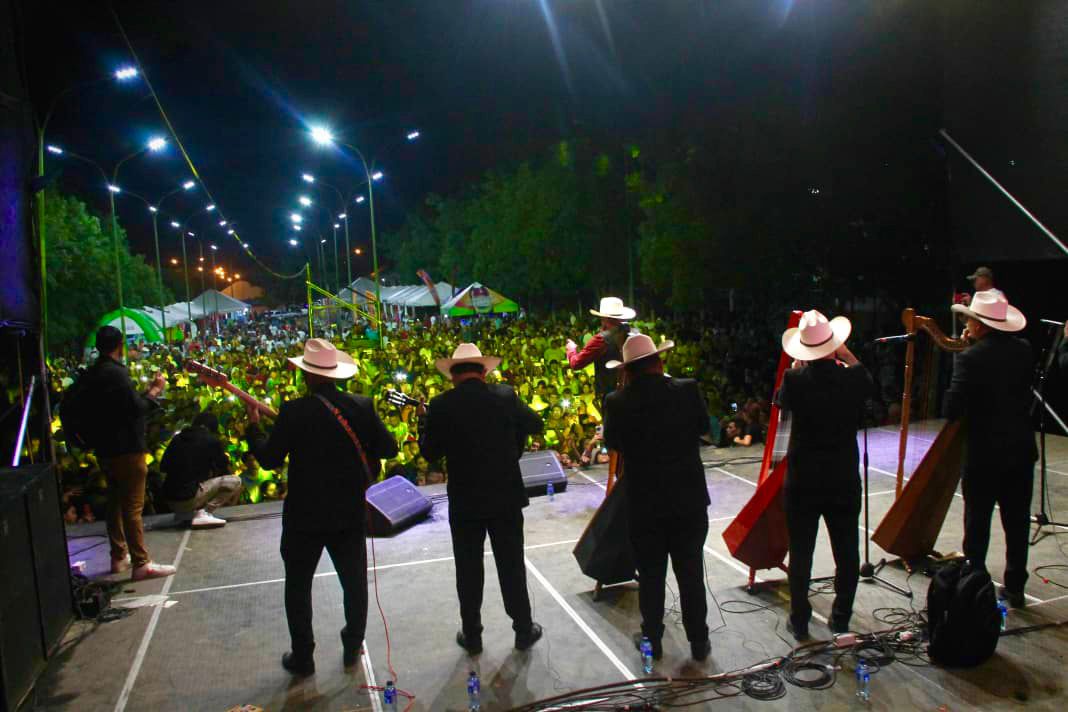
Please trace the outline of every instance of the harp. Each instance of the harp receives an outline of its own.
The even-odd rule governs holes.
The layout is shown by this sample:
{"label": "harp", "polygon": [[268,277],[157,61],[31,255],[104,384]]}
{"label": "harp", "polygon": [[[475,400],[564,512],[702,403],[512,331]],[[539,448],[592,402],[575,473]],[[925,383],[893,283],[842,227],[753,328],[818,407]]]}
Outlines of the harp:
{"label": "harp", "polygon": [[[922,557],[932,552],[959,481],[963,449],[963,434],[959,422],[948,423],[940,430],[905,484],[904,479],[913,401],[913,384],[916,365],[916,338],[910,338],[906,350],[896,477],[896,496],[895,501],[872,536],[872,540],[886,551],[908,561]],[[911,308],[903,311],[902,320],[907,333],[913,337],[922,331],[930,337],[932,350],[955,352],[963,351],[968,345],[966,341],[946,336],[931,318],[917,315]],[[927,358],[924,381],[930,384],[935,358]],[[925,400],[930,388],[921,390],[920,397]]]}
{"label": "harp", "polygon": [[[732,556],[749,566],[748,589],[753,587],[758,569],[782,568],[789,548],[789,540],[782,500],[782,488],[787,468],[786,455],[790,432],[789,423],[773,400],[761,468],[756,490],[750,499],[722,534],[723,538]],[[790,357],[782,350],[776,372],[775,393],[781,387],[783,376],[791,361]],[[797,327],[803,312],[792,311],[788,320],[788,328]]]}

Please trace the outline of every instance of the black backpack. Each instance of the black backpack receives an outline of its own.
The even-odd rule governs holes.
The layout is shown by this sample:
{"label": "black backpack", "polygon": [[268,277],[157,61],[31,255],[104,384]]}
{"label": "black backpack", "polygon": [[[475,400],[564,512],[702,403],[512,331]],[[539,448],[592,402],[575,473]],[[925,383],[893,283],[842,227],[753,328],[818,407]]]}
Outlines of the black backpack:
{"label": "black backpack", "polygon": [[992,580],[986,569],[974,568],[969,563],[952,562],[935,573],[929,588],[927,601],[928,609],[929,658],[935,663],[949,667],[975,667],[993,656],[1000,636],[1001,617]]}
{"label": "black backpack", "polygon": [[70,386],[63,392],[59,407],[59,416],[66,443],[82,450],[92,449],[96,443],[96,431],[98,415],[93,412],[94,402],[93,394],[96,371],[95,366],[81,372]]}

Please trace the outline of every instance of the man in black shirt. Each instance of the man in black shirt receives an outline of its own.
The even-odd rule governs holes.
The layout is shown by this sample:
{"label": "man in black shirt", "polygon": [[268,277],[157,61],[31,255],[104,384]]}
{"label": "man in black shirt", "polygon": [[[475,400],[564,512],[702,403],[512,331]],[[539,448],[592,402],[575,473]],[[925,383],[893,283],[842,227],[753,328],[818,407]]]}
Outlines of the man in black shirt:
{"label": "man in black shirt", "polygon": [[542,627],[533,621],[526,581],[522,509],[529,504],[518,463],[528,436],[542,431],[542,419],[507,386],[485,383],[486,373],[499,365],[501,358],[483,355],[474,344],[465,343],[456,348],[452,358],[436,360],[437,369],[452,380],[453,388],[432,399],[419,427],[419,449],[428,462],[446,458],[449,517],[456,570],[456,583],[462,627],[456,639],[472,656],[482,651],[481,607],[484,582],[484,543],[488,532],[506,612],[512,618],[516,649],[527,650],[542,636]]}
{"label": "man in black shirt", "polygon": [[188,522],[194,528],[208,528],[224,526],[226,521],[213,515],[217,508],[236,503],[241,491],[241,479],[230,475],[230,460],[223,444],[217,436],[218,420],[214,413],[206,411],[197,415],[190,426],[177,434],[168,446],[161,461],[161,470],[167,475],[163,485],[163,493],[175,515],[175,522]]}
{"label": "man in black shirt", "polygon": [[782,492],[789,536],[789,581],[791,593],[790,627],[796,640],[806,640],[812,611],[808,597],[814,547],[821,515],[826,523],[836,566],[835,592],[829,628],[835,633],[848,631],[859,574],[858,522],[861,504],[861,484],[858,476],[859,462],[856,434],[862,423],[865,403],[874,388],[870,375],[845,344],[851,330],[850,322],[842,316],[829,321],[822,313],[814,310],[803,313],[798,327],[786,330],[782,338],[783,350],[795,359],[794,368],[785,372],[778,398],[779,405],[792,418],[787,457],[787,472]]}
{"label": "man in black shirt", "polygon": [[[96,344],[100,357],[87,375],[91,380],[89,392],[97,406],[97,424],[94,428],[93,448],[107,477],[108,488],[107,529],[111,547],[111,573],[121,573],[133,566],[132,579],[137,580],[169,576],[175,573],[175,567],[156,563],[151,560],[144,542],[143,513],[148,472],[147,468],[146,419],[148,413],[159,407],[155,400],[162,392],[165,382],[163,374],[156,374],[144,395],[136,390],[126,367],[121,363],[123,336],[119,329],[106,325],[97,331]],[[132,345],[126,355],[135,360],[140,352]]]}
{"label": "man in black shirt", "polygon": [[323,339],[309,339],[302,357],[288,359],[303,372],[309,394],[283,404],[269,438],[259,429],[259,409],[247,405],[250,423],[246,431],[250,449],[264,469],[277,470],[288,460],[288,494],[284,502],[280,551],[285,565],[285,607],[293,648],[281,658],[284,667],[296,675],[311,675],[315,671],[311,592],[314,574],[324,548],[328,551],[344,592],[345,627],[341,632],[344,665],[355,665],[364,638],[367,610],[365,491],[379,473],[382,460],[397,454],[397,444],[375,412],[370,398],[346,394],[338,389],[335,382],[351,378],[357,370],[353,359]]}

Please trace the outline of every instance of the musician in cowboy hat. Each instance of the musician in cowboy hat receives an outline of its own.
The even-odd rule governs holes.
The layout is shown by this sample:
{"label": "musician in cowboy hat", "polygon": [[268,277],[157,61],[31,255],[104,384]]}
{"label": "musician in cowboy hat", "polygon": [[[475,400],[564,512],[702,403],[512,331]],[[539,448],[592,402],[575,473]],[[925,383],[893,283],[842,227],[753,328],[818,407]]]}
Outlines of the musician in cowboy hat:
{"label": "musician in cowboy hat", "polygon": [[589,309],[591,314],[601,319],[601,331],[590,340],[580,351],[574,341],[569,338],[566,344],[566,351],[569,367],[573,370],[580,370],[593,362],[595,370],[595,388],[599,404],[608,392],[615,391],[618,373],[606,368],[607,362],[622,359],[621,349],[629,333],[628,323],[636,316],[635,310],[624,305],[623,301],[616,297],[605,297],[600,300],[599,309]]}
{"label": "musician in cowboy hat", "polygon": [[1031,347],[1027,341],[1015,335],[1026,327],[1026,317],[997,291],[977,291],[969,305],[954,304],[951,311],[963,316],[968,323],[963,335],[972,345],[955,357],[953,372],[945,404],[946,418],[967,420],[967,430],[964,463],[962,469],[962,491],[965,504],[963,550],[973,566],[986,567],[992,514],[995,504],[999,505],[1006,543],[1006,563],[1003,586],[998,593],[1016,608],[1025,605],[1024,585],[1027,579],[1028,540],[1034,464],[1037,456],[1034,433],[1029,417],[1033,360]]}
{"label": "musician in cowboy hat", "polygon": [[449,520],[456,571],[456,585],[462,624],[455,641],[473,656],[482,651],[481,607],[484,583],[484,541],[489,534],[506,614],[512,619],[516,649],[527,650],[542,636],[542,627],[533,621],[526,579],[522,509],[529,504],[518,465],[528,437],[542,431],[542,419],[505,384],[486,384],[486,374],[496,368],[502,359],[483,355],[475,344],[465,343],[458,345],[451,358],[436,359],[437,370],[451,379],[453,388],[433,398],[426,409],[420,409],[419,440],[420,453],[430,462],[445,458],[448,476]]}
{"label": "musician in cowboy hat", "polygon": [[807,640],[812,610],[808,597],[812,563],[820,517],[826,522],[836,566],[834,600],[828,623],[833,633],[847,632],[859,577],[860,564],[858,526],[861,503],[857,435],[873,385],[871,376],[845,344],[852,330],[848,319],[841,316],[828,320],[821,312],[813,310],[803,313],[798,327],[787,329],[781,337],[782,349],[795,360],[795,367],[785,372],[777,398],[780,408],[792,418],[783,495],[789,538],[789,583],[791,595],[791,612],[788,626],[797,641]]}
{"label": "musician in cowboy hat", "polygon": [[357,367],[351,356],[336,349],[328,340],[313,338],[306,342],[302,356],[288,359],[303,375],[308,395],[283,403],[268,438],[259,427],[260,411],[247,404],[250,423],[245,431],[250,450],[264,468],[273,470],[283,466],[288,455],[288,493],[284,503],[280,549],[285,568],[285,605],[292,646],[282,659],[282,665],[295,676],[315,673],[311,597],[313,577],[324,548],[328,551],[344,593],[345,628],[341,631],[344,666],[355,665],[363,642],[367,613],[365,490],[379,475],[382,460],[397,455],[397,444],[376,413],[371,398],[339,391],[337,384],[355,375]]}
{"label": "musician in cowboy hat", "polygon": [[674,347],[674,342],[666,341],[657,346],[647,334],[632,334],[623,345],[621,359],[605,364],[612,371],[621,366],[628,372],[628,384],[606,396],[604,407],[604,436],[607,446],[621,452],[626,463],[626,477],[620,482],[627,487],[627,521],[634,558],[640,581],[639,604],[642,619],[641,632],[634,636],[637,645],[643,636],[650,638],[655,659],[661,658],[667,561],[670,557],[679,587],[683,623],[693,659],[704,660],[710,652],[705,591],[703,546],[708,532],[707,508],[709,500],[701,458],[699,438],[710,431],[710,418],[696,380],[665,376],[660,354]]}

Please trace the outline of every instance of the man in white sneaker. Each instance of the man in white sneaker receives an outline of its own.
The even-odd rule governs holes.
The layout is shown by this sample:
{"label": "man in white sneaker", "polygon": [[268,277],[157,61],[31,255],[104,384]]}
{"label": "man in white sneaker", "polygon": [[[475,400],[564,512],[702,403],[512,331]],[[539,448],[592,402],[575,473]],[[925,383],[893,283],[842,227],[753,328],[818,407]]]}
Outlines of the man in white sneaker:
{"label": "man in white sneaker", "polygon": [[[155,400],[161,393],[165,384],[162,374],[155,375],[145,395],[135,389],[128,371],[121,361],[123,338],[122,332],[112,326],[103,326],[96,332],[96,346],[101,356],[87,375],[91,377],[89,392],[93,400],[98,425],[92,445],[108,481],[107,529],[111,547],[111,573],[123,573],[133,567],[132,579],[137,580],[170,576],[176,572],[175,566],[157,564],[151,560],[145,545],[142,515],[147,477],[146,415],[159,407]],[[136,359],[138,351],[131,346],[127,357]]]}
{"label": "man in white sneaker", "polygon": [[161,462],[161,468],[166,475],[163,486],[163,493],[174,513],[175,523],[189,523],[193,529],[222,527],[226,521],[213,515],[217,508],[235,503],[239,499],[242,486],[240,478],[230,474],[230,461],[223,444],[217,435],[218,419],[210,410],[196,416],[191,425],[178,433],[167,447]]}

